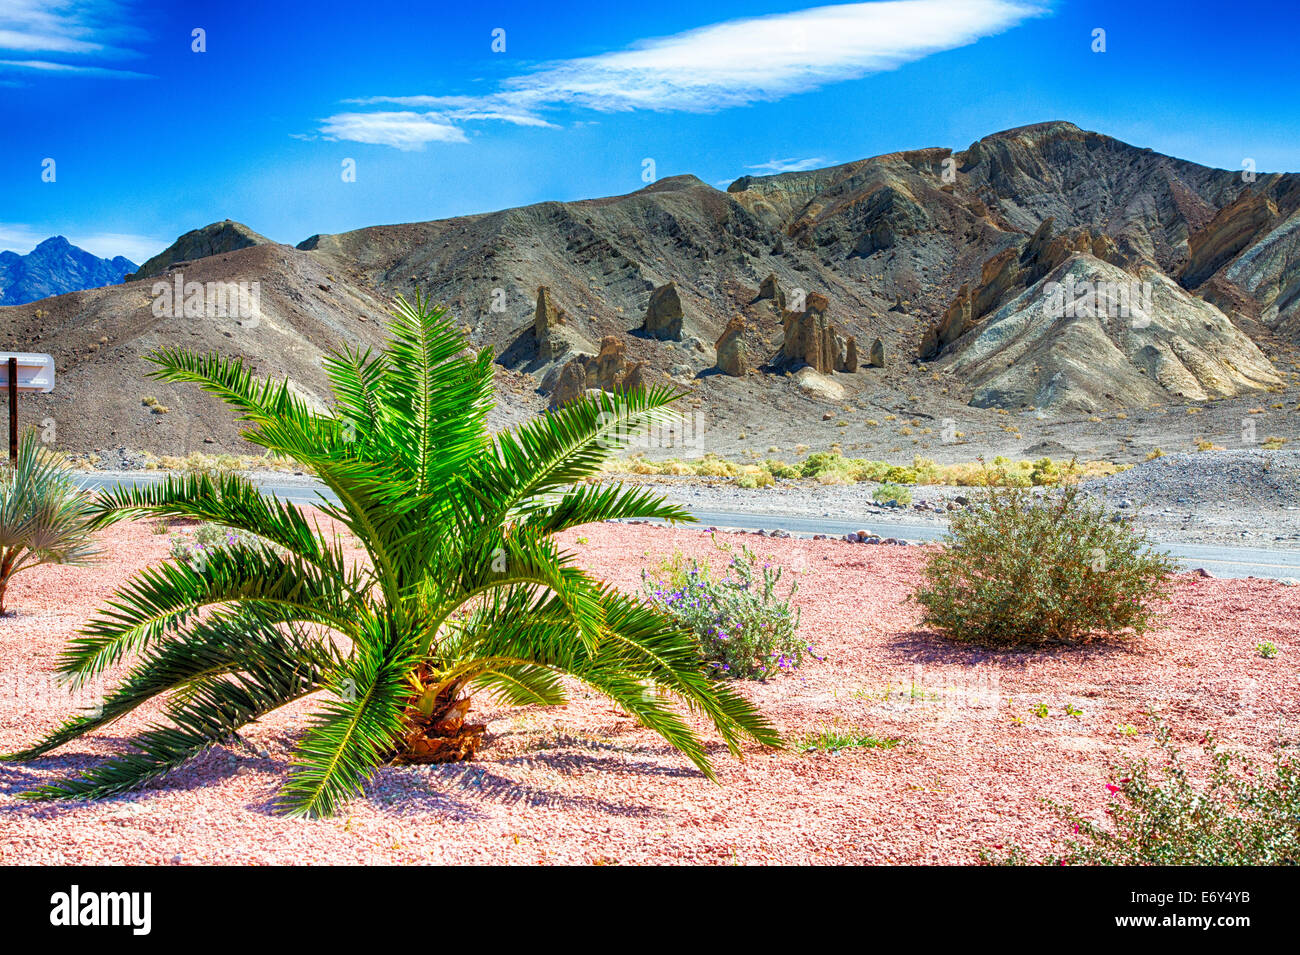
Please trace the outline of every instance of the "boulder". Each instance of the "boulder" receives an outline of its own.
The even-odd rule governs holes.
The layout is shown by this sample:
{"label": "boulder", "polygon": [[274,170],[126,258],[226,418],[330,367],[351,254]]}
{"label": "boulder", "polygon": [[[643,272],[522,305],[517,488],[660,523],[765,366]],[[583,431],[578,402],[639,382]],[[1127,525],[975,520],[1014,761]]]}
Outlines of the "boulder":
{"label": "boulder", "polygon": [[876,338],[871,345],[867,363],[868,367],[881,368],[885,367],[885,356],[883,343],[880,338]]}
{"label": "boulder", "polygon": [[662,339],[683,340],[683,309],[675,283],[670,282],[665,285],[656,288],[652,291],[642,329],[652,337]]}
{"label": "boulder", "polygon": [[786,297],[784,291],[781,287],[777,278],[774,273],[770,273],[762,282],[755,301],[772,300],[779,309],[784,309],[786,305]]}
{"label": "boulder", "polygon": [[746,352],[743,337],[745,326],[744,320],[739,316],[733,316],[716,343],[716,366],[722,373],[735,377],[742,377],[747,373]]}
{"label": "boulder", "polygon": [[584,395],[587,389],[587,369],[591,356],[577,355],[564,364],[559,373],[558,378],[551,389],[549,405],[552,409],[556,408],[579,396]]}

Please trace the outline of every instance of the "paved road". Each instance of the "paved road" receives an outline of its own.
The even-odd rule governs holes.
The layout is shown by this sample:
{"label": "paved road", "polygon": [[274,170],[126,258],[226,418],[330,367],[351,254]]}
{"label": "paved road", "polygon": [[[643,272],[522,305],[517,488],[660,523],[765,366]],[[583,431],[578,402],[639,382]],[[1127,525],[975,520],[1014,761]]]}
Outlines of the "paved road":
{"label": "paved road", "polygon": [[[799,535],[824,534],[839,536],[852,531],[868,529],[883,536],[891,536],[911,541],[940,540],[945,530],[934,525],[839,520],[815,517],[692,509],[693,514],[703,526],[751,530],[782,530]],[[1300,549],[1283,549],[1190,544],[1173,541],[1161,541],[1158,545],[1180,561],[1184,569],[1203,568],[1219,577],[1300,578]],[[295,503],[313,503],[319,500],[317,485],[312,483],[280,481],[271,478],[257,481],[264,492]],[[94,489],[124,485],[149,483],[160,479],[161,475],[145,474],[83,475],[80,480],[83,487]]]}

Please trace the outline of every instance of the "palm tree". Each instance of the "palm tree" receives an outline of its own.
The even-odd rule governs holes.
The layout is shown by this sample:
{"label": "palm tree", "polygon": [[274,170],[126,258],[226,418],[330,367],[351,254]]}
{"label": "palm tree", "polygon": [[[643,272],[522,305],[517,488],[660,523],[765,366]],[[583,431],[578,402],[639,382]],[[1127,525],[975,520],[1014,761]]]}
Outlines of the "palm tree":
{"label": "palm tree", "polygon": [[29,798],[91,798],[118,793],[153,779],[289,701],[326,690],[280,794],[279,807],[291,813],[330,815],[386,761],[441,761],[472,756],[483,730],[464,721],[473,694],[485,693],[510,705],[563,703],[565,675],[608,696],[716,779],[705,748],[680,708],[709,720],[734,756],[745,739],[776,747],[780,736],[745,698],[705,677],[693,638],[650,607],[587,575],[551,539],[565,528],[613,518],[690,519],[688,514],[644,489],[584,482],[608,456],[649,425],[666,422],[674,394],[663,389],[580,398],[513,431],[490,435],[486,419],[493,397],[491,351],[472,353],[441,307],[432,309],[417,295],[414,304],[397,299],[385,352],[343,349],[324,361],[337,403],[331,413],[316,413],[285,382],[257,381],[240,361],[164,348],[151,356],[158,380],[195,383],[238,409],[248,441],[312,468],[332,494],[318,508],[361,541],[369,561],[348,561],[338,530],[323,532],[294,507],[262,493],[236,474],[173,476],[156,486],[105,491],[100,501],[103,522],[144,514],[192,518],[248,532],[261,540],[224,547],[196,566],[173,561],[139,572],[66,648],[59,668],[75,685],[130,656],[137,660],[97,716],[77,716],[13,759],[30,759],[116,719],[147,700],[166,693],[169,724],[149,728],[133,739],[137,749],[76,776],[35,788]]}
{"label": "palm tree", "polygon": [[92,508],[89,499],[73,481],[70,470],[57,456],[46,450],[33,429],[22,436],[14,465],[0,464],[0,617],[5,613],[5,598],[9,583],[18,572],[46,563],[81,565],[93,559],[97,552],[90,540]]}

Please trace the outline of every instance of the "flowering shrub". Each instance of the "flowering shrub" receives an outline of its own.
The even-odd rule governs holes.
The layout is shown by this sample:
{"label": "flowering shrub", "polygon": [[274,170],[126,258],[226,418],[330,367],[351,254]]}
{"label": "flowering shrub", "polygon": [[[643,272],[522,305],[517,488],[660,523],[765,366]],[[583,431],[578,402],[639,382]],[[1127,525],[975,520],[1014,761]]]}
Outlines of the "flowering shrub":
{"label": "flowering shrub", "polygon": [[[1142,865],[1300,865],[1300,767],[1279,747],[1270,779],[1237,754],[1216,751],[1213,737],[1207,734],[1201,743],[1211,770],[1204,786],[1194,785],[1178,750],[1171,744],[1169,727],[1156,720],[1156,742],[1167,758],[1164,766],[1154,770],[1145,758],[1116,771],[1106,787],[1112,798],[1106,810],[1110,826],[1096,825],[1068,805],[1046,801],[1054,813],[1069,825],[1072,835],[1063,855],[1046,857],[1043,864]],[[1013,849],[1007,857],[998,860],[985,853],[985,860],[1024,865],[1029,860],[1021,849]]]}
{"label": "flowering shrub", "polygon": [[730,545],[717,544],[727,562],[720,571],[709,562],[700,563],[677,552],[652,570],[642,572],[643,585],[650,601],[696,635],[706,666],[713,676],[759,680],[799,667],[811,649],[797,634],[800,614],[789,602],[798,588],[793,582],[783,599],[776,595],[783,570],[761,560],[745,546],[736,554]]}
{"label": "flowering shrub", "polygon": [[1006,645],[1082,641],[1097,633],[1143,632],[1155,624],[1158,603],[1166,596],[1167,582],[1176,566],[1169,556],[1149,550],[1146,538],[1126,521],[1116,521],[1098,504],[1081,497],[1077,488],[1070,486],[1041,500],[1023,489],[988,490],[986,497],[952,516],[947,547],[931,556],[924,570],[925,582],[913,596],[925,609],[925,622],[943,629],[956,640]]}
{"label": "flowering shrub", "polygon": [[213,551],[222,547],[243,544],[247,545],[259,542],[259,538],[246,532],[228,528],[209,523],[203,523],[196,528],[192,535],[181,533],[172,537],[170,543],[170,556],[177,561],[192,564],[202,564]]}

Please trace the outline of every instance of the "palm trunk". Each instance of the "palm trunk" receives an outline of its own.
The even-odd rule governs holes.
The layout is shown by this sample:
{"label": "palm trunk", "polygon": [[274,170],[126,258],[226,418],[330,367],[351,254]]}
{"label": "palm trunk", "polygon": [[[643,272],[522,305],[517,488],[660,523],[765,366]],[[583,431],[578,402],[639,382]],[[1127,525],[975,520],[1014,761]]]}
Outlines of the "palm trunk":
{"label": "palm trunk", "polygon": [[430,703],[415,693],[408,704],[405,714],[407,729],[399,743],[393,762],[398,764],[417,763],[446,763],[470,760],[482,743],[487,725],[466,723],[466,717],[471,705],[471,698],[459,696],[463,687],[458,684],[447,689]]}

